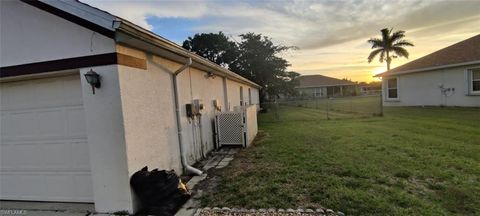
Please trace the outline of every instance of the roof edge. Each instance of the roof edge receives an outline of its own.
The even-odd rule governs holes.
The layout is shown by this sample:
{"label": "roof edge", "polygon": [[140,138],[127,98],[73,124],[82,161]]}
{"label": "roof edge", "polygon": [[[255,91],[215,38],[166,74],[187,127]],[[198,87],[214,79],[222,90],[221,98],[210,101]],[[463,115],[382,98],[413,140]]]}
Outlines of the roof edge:
{"label": "roof edge", "polygon": [[114,22],[113,27],[117,30],[136,37],[149,43],[168,50],[178,55],[189,58],[198,63],[224,74],[227,78],[231,78],[260,89],[262,87],[256,83],[245,78],[241,76],[236,73],[229,70],[197,54],[188,51],[184,49],[184,48],[173,42],[141,27],[127,20],[118,18]]}
{"label": "roof edge", "polygon": [[401,71],[392,73],[388,73],[388,71],[381,73],[378,74],[372,77],[381,77],[395,75],[400,75],[405,74],[418,72],[422,72],[440,69],[455,67],[470,65],[475,64],[480,64],[480,60],[476,60],[478,61],[462,62],[464,63],[451,64],[438,66],[432,67],[422,68],[418,69]]}

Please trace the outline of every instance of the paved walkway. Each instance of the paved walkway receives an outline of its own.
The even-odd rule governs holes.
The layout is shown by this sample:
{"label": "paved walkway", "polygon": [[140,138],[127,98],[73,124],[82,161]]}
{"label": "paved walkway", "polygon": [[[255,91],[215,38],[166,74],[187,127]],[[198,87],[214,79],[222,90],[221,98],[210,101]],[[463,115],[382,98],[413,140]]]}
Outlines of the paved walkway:
{"label": "paved walkway", "polygon": [[40,216],[68,216],[84,216],[94,211],[94,204],[76,203],[67,203],[45,202],[39,202],[17,201],[0,201],[0,216],[15,215]]}
{"label": "paved walkway", "polygon": [[205,173],[200,176],[195,176],[190,179],[186,184],[188,189],[194,193],[193,197],[186,202],[183,206],[176,214],[176,216],[193,216],[197,211],[199,207],[198,198],[202,196],[202,190],[196,190],[195,186],[202,181],[206,179],[207,175],[207,171],[213,168],[216,169],[220,169],[225,167],[232,161],[234,156],[239,150],[239,148],[223,148],[216,152],[212,152],[212,157],[206,160],[205,164],[202,169]]}

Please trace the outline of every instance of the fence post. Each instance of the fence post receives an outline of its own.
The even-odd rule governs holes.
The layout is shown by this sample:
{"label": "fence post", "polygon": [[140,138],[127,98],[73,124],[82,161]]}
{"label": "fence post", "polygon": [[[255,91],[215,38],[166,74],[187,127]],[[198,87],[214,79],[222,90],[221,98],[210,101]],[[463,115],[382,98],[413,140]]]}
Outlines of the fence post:
{"label": "fence post", "polygon": [[350,103],[350,112],[353,113],[353,98],[351,97],[349,97]]}
{"label": "fence post", "polygon": [[279,109],[279,105],[276,100],[275,102],[274,100],[275,113],[275,117],[278,122],[280,119]]}
{"label": "fence post", "polygon": [[326,104],[326,114],[327,120],[331,119],[329,117],[329,101],[330,99],[328,97],[327,95]]}
{"label": "fence post", "polygon": [[383,116],[383,94],[381,90],[380,95],[380,104],[379,102],[380,106],[380,112],[379,116]]}

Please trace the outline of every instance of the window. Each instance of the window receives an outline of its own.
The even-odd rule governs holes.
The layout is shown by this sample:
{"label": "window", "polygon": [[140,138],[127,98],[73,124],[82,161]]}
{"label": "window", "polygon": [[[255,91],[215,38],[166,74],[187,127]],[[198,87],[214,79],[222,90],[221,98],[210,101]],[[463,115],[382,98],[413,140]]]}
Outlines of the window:
{"label": "window", "polygon": [[398,99],[398,86],[397,78],[391,78],[387,80],[387,99]]}
{"label": "window", "polygon": [[480,68],[476,68],[478,69],[474,69],[470,70],[471,72],[471,93],[480,93]]}
{"label": "window", "polygon": [[314,97],[321,97],[322,95],[322,89],[320,88],[315,88],[314,91]]}
{"label": "window", "polygon": [[243,88],[241,85],[239,89],[240,91],[240,106],[243,106],[244,104],[243,89]]}
{"label": "window", "polygon": [[249,87],[248,90],[248,102],[250,106],[252,103],[251,89]]}

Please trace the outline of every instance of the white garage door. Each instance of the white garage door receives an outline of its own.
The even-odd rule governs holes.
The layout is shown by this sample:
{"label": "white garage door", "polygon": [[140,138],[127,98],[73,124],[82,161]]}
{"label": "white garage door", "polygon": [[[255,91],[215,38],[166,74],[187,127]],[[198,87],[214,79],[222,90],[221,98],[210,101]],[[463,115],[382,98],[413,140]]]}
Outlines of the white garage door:
{"label": "white garage door", "polygon": [[27,200],[50,201],[89,202],[93,200],[88,148],[86,136],[84,113],[79,75],[4,83],[1,83],[1,141],[0,150],[1,154],[0,165],[0,195],[2,200]]}

